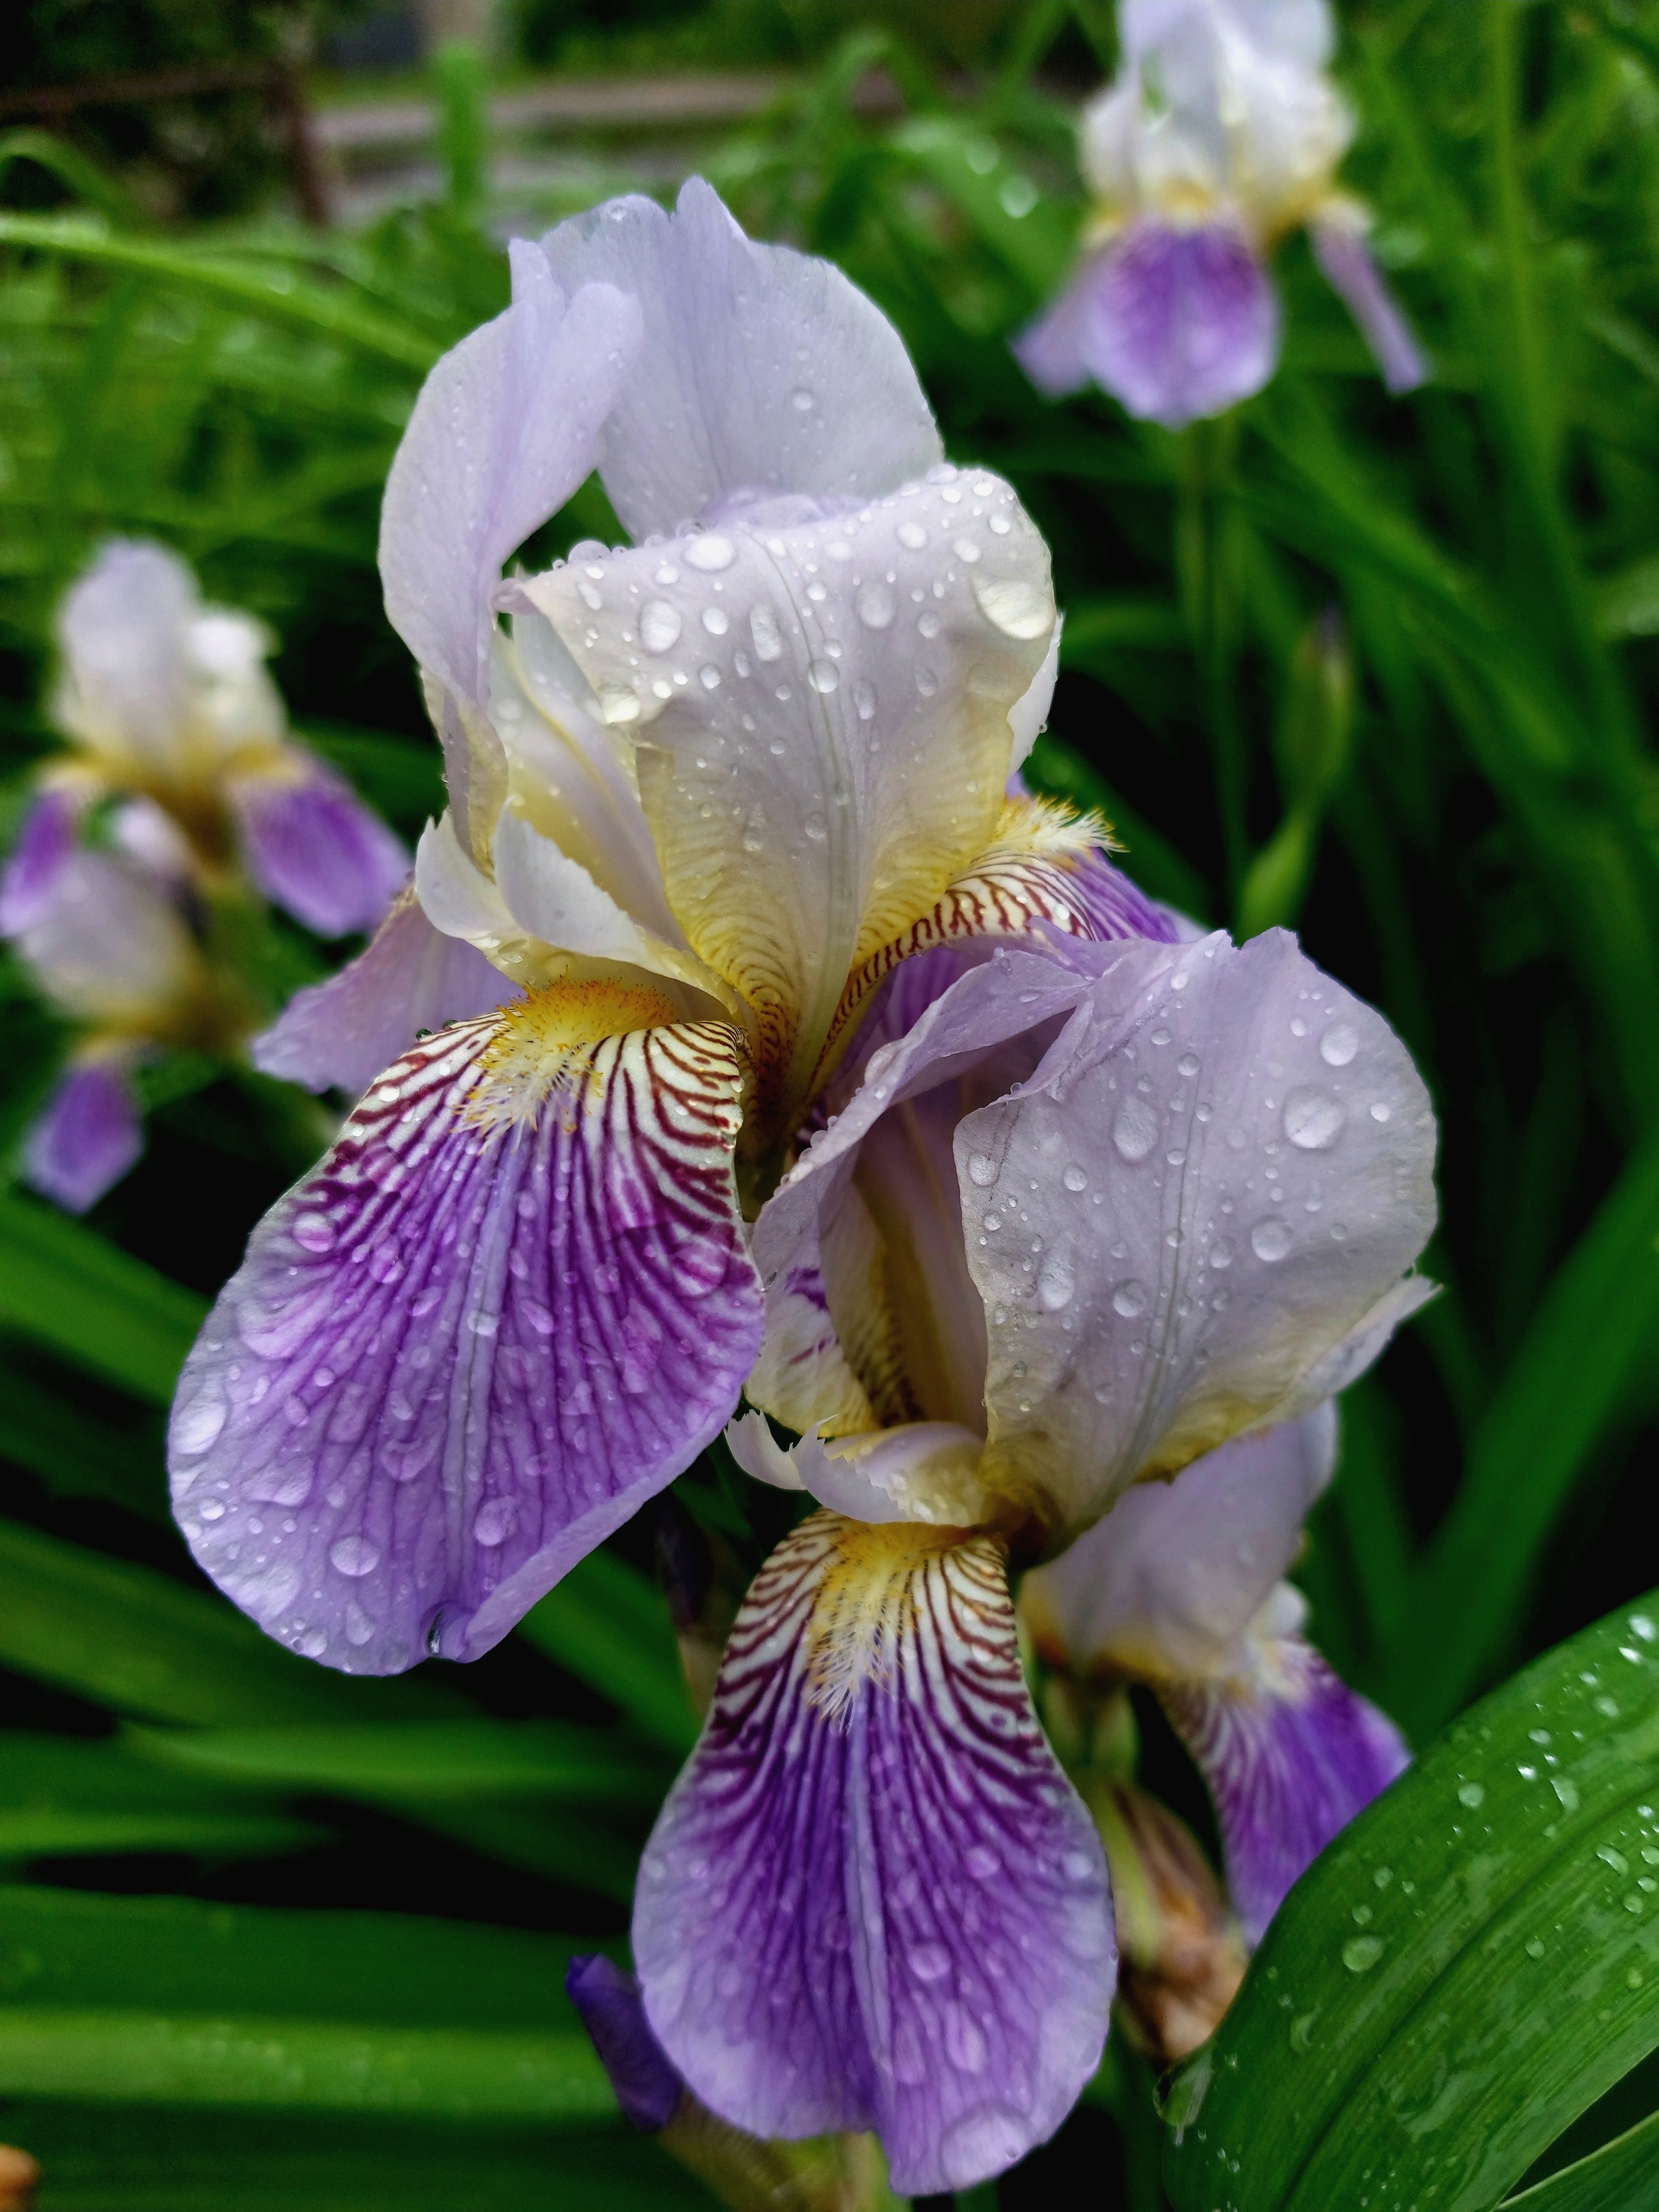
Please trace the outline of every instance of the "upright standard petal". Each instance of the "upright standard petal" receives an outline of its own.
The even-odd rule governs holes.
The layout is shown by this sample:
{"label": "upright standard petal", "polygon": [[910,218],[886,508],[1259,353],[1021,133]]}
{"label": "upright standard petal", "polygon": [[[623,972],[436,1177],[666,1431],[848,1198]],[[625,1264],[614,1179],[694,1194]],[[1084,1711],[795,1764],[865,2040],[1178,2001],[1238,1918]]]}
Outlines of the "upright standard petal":
{"label": "upright standard petal", "polygon": [[941,468],[933,480],[832,520],[770,528],[734,523],[664,547],[617,554],[531,580],[521,587],[563,638],[611,720],[636,735],[641,790],[673,910],[695,951],[753,1009],[759,1026],[759,1117],[785,1123],[810,1091],[849,975],[928,909],[991,842],[1001,816],[1012,733],[1007,718],[1040,667],[1054,622],[1047,551],[1005,484],[987,476]]}
{"label": "upright standard petal", "polygon": [[[1084,290],[1069,312],[1076,317],[1077,348],[1097,381],[1133,416],[1175,428],[1222,411],[1263,388],[1277,364],[1281,325],[1278,297],[1261,258],[1239,229],[1224,222],[1186,228],[1146,220],[1137,223],[1084,268],[1074,283]],[[1034,339],[1027,349],[1041,364],[1045,349]]]}
{"label": "upright standard petal", "polygon": [[1375,1356],[1387,1331],[1430,1287],[1404,1276],[1433,1225],[1434,1122],[1421,1079],[1383,1019],[1308,963],[1287,933],[1273,931],[1237,950],[1221,935],[1181,946],[1125,946],[1019,1097],[983,1108],[960,1124],[955,1141],[969,1234],[967,1257],[989,1314],[988,1479],[1051,1521],[1056,1536],[1081,1532],[1136,1479],[1170,1474],[1244,1431],[1308,1412],[1355,1370],[1350,1346]]}
{"label": "upright standard petal", "polygon": [[242,776],[231,781],[230,796],[241,833],[249,873],[263,893],[319,935],[330,939],[377,928],[409,874],[409,855],[398,839],[331,771],[301,754],[290,753],[278,773]]}
{"label": "upright standard petal", "polygon": [[1216,1804],[1229,1887],[1248,1941],[1256,1942],[1294,1881],[1343,1827],[1406,1768],[1410,1755],[1397,1729],[1376,1707],[1344,1685],[1315,1649],[1293,1631],[1303,1610],[1297,1595],[1285,1585],[1253,1639],[1254,1665],[1231,1679],[1166,1683],[1159,1690],[1160,1700],[1204,1774]]}
{"label": "upright standard petal", "polygon": [[42,992],[64,1011],[86,1022],[120,1033],[153,1036],[168,1027],[203,980],[199,955],[174,902],[149,877],[110,852],[80,848],[59,866],[31,921],[17,934],[17,949]]}
{"label": "upright standard petal", "polygon": [[200,611],[195,580],[180,557],[151,540],[109,539],[64,598],[55,619],[63,665],[53,711],[65,730],[96,750],[128,753],[153,766],[171,752],[189,709],[188,626]]}
{"label": "upright standard petal", "polygon": [[1105,1862],[1094,1826],[1042,1737],[1024,1686],[1000,1548],[992,1539],[902,1522],[872,1528],[819,1511],[782,1543],[756,1581],[732,1632],[703,1738],[665,1808],[642,1861],[632,1933],[649,2020],[670,2058],[712,2110],[758,2136],[792,2138],[838,2128],[875,2129],[887,2149],[894,2189],[905,2196],[967,2187],[1004,2169],[1055,2129],[1099,2063],[1115,1967]]}
{"label": "upright standard petal", "polygon": [[1389,392],[1399,397],[1419,387],[1429,377],[1429,365],[1407,319],[1377,267],[1364,233],[1364,222],[1341,202],[1310,225],[1310,240],[1321,271],[1344,302],[1369,346]]}
{"label": "upright standard petal", "polygon": [[434,928],[410,888],[402,892],[372,942],[358,957],[326,981],[299,990],[276,1023],[252,1041],[251,1057],[261,1071],[319,1091],[336,1087],[356,1097],[424,1032],[490,1012],[519,994],[517,988],[469,944]]}
{"label": "upright standard petal", "polygon": [[82,1213],[127,1173],[143,1152],[143,1138],[138,1107],[125,1071],[116,1064],[101,1060],[71,1069],[61,1080],[25,1140],[25,1177],[31,1186],[70,1212]]}
{"label": "upright standard petal", "polygon": [[731,494],[793,493],[837,506],[870,500],[942,459],[938,430],[902,342],[884,314],[832,264],[781,246],[749,241],[706,182],[694,177],[683,188],[672,216],[644,198],[617,198],[562,224],[542,241],[556,280],[569,289],[597,281],[616,285],[639,301],[644,339],[607,431],[600,472],[617,512],[635,539],[672,531]]}
{"label": "upright standard petal", "polygon": [[574,1563],[692,1460],[731,1414],[758,1342],[760,1295],[738,1216],[731,1164],[742,1080],[737,1039],[722,1024],[669,1025],[673,1010],[651,991],[592,982],[551,987],[494,1017],[461,1025],[416,1046],[370,1089],[323,1164],[266,1215],[185,1366],[169,1440],[175,1510],[198,1560],[279,1641],[350,1672],[397,1672],[430,1651],[469,1659],[489,1649]]}
{"label": "upright standard petal", "polygon": [[388,616],[420,663],[459,701],[481,706],[488,693],[491,600],[504,560],[575,490],[593,465],[600,428],[624,381],[641,335],[638,308],[610,284],[586,285],[568,304],[538,248],[518,240],[513,249],[514,305],[444,356],[423,386],[388,477],[381,520],[380,559]]}

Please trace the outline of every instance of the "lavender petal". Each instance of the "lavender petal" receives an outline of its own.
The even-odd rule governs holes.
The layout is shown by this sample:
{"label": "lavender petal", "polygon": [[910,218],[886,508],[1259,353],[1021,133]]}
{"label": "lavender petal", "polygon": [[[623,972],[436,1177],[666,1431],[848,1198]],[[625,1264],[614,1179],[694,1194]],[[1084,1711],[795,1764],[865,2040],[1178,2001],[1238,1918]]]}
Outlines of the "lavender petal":
{"label": "lavender petal", "polygon": [[410,856],[391,830],[359,800],[343,781],[319,763],[307,761],[302,778],[242,776],[230,787],[250,872],[264,894],[319,936],[335,938],[377,927],[409,873]]}
{"label": "lavender petal", "polygon": [[26,815],[0,880],[0,937],[11,938],[26,929],[46,910],[58,874],[74,850],[77,807],[67,792],[48,789],[39,793]]}
{"label": "lavender petal", "polygon": [[994,1540],[905,1522],[871,1528],[819,1511],[783,1541],[757,1579],[731,1635],[714,1706],[697,1750],[664,1809],[641,1863],[633,1931],[648,2017],[669,2057],[709,2108],[756,2136],[791,2138],[842,2128],[878,2131],[900,2195],[964,2188],[1003,2170],[1057,2126],[1099,2062],[1116,1967],[1106,1869],[1097,1835],[1038,1729],[1021,1672],[1000,1549]]}
{"label": "lavender petal", "polygon": [[1220,1823],[1229,1887],[1248,1940],[1255,1943],[1297,1879],[1340,1830],[1406,1768],[1410,1755],[1398,1730],[1375,1706],[1345,1686],[1316,1650],[1298,1637],[1285,1637],[1265,1647],[1262,1663],[1251,1681],[1164,1685],[1159,1698],[1208,1782]]}
{"label": "lavender petal", "polygon": [[568,1050],[550,1074],[543,1038],[562,1006],[556,985],[521,1007],[444,1031],[407,1053],[368,1091],[323,1163],[268,1213],[185,1364],[169,1439],[175,1511],[200,1563],[233,1599],[285,1644],[349,1672],[396,1673],[431,1652],[469,1659],[490,1648],[563,1573],[686,1465],[728,1419],[759,1341],[761,1303],[737,1207],[731,1164],[742,1085],[736,1037],[723,1024],[637,1027]]}
{"label": "lavender petal", "polygon": [[138,1107],[124,1071],[107,1061],[76,1067],[63,1078],[26,1139],[24,1170],[27,1183],[69,1212],[83,1213],[131,1168],[143,1150],[143,1139]]}
{"label": "lavender petal", "polygon": [[252,1040],[250,1054],[261,1071],[319,1091],[337,1087],[357,1097],[378,1073],[413,1045],[421,1033],[489,1012],[518,994],[518,988],[471,945],[438,932],[428,920],[410,888],[401,894],[368,947],[333,976],[299,991],[274,1024]]}
{"label": "lavender petal", "polygon": [[672,2119],[684,2092],[684,2084],[658,2043],[645,2016],[637,1978],[605,1955],[580,1955],[572,1957],[566,1972],[566,1986],[609,2076],[623,2112],[637,2129],[652,2133],[661,2129]]}
{"label": "lavender petal", "polygon": [[1378,269],[1364,234],[1351,222],[1333,219],[1312,222],[1309,235],[1313,252],[1322,274],[1346,306],[1376,362],[1387,390],[1399,397],[1418,388],[1429,379],[1429,364],[1403,313]]}

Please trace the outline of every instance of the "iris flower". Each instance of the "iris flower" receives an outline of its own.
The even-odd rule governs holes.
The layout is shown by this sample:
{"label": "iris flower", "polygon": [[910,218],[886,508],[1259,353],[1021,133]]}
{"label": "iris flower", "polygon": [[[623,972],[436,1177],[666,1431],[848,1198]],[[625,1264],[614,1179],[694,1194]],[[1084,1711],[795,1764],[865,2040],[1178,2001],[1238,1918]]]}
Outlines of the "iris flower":
{"label": "iris flower", "polygon": [[[260,1048],[265,1066],[368,1088],[331,1153],[261,1224],[185,1366],[170,1437],[176,1512],[201,1564],[241,1607],[290,1647],[353,1672],[397,1671],[430,1652],[472,1658],[720,1433],[760,1346],[763,1300],[744,1218],[774,1184],[882,976],[927,945],[1036,927],[1084,939],[1134,930],[1141,903],[1098,851],[1099,826],[1006,790],[1046,711],[1058,650],[1047,549],[1005,483],[949,464],[903,345],[878,310],[829,264],[744,239],[712,191],[694,179],[674,213],[623,198],[513,249],[514,304],[441,361],[422,392],[388,482],[380,550],[389,613],[417,657],[445,752],[451,809],[421,840],[414,892],[357,963],[295,1006]],[[502,565],[597,465],[633,545],[582,544],[548,572],[502,578]]]}
{"label": "iris flower", "polygon": [[1097,205],[1081,264],[1063,294],[1020,339],[1017,351],[1032,380],[1053,397],[1097,381],[1133,415],[1174,428],[1218,413],[1262,388],[1274,372],[1280,344],[1280,311],[1267,258],[1279,239],[1304,225],[1322,271],[1351,310],[1392,393],[1413,390],[1428,374],[1418,344],[1370,257],[1368,210],[1334,185],[1334,173],[1354,134],[1353,117],[1326,73],[1335,33],[1328,0],[1121,0],[1121,76],[1084,112],[1080,160]]}
{"label": "iris flower", "polygon": [[[1115,1660],[1161,1677],[1226,1807],[1260,1808],[1276,1761],[1294,1812],[1289,1852],[1325,1819],[1299,1796],[1341,1735],[1334,1696],[1282,1606],[1264,1623],[1243,1601],[1285,1564],[1278,1536],[1248,1568],[1225,1547],[1304,1504],[1316,1474],[1282,1439],[1364,1368],[1430,1288],[1410,1270],[1432,1223],[1433,1122],[1420,1079],[1388,1026],[1273,931],[1237,950],[1223,935],[1174,942],[1152,939],[1040,952],[999,946],[967,969],[948,947],[900,971],[827,1099],[824,1121],[756,1224],[768,1326],[732,1448],[750,1474],[820,1501],[761,1570],[732,1632],[708,1724],[642,1857],[632,1938],[649,2023],[673,2064],[710,2110],[761,2137],[876,2130],[901,2194],[960,2189],[1004,2168],[1056,2126],[1099,2063],[1115,1972],[1108,1871],[1094,1824],[1043,1738],[1023,1678],[1007,1568],[1048,1559],[1048,1607],[1091,1663],[1102,1622]],[[1271,1909],[1281,1870],[1242,1844],[1243,1814],[1228,1829],[1247,1917]],[[1163,1565],[1173,1599],[1135,1607]],[[763,1415],[800,1434],[786,1448]]]}
{"label": "iris flower", "polygon": [[188,567],[159,544],[111,539],[64,597],[56,623],[62,667],[51,711],[72,748],[48,761],[0,887],[0,925],[46,997],[80,1028],[70,1069],[26,1144],[26,1170],[35,1186],[70,1210],[83,1211],[132,1164],[143,1146],[131,1072],[148,1048],[167,1044],[222,1048],[251,1025],[235,994],[210,971],[192,923],[194,908],[248,881],[312,929],[329,937],[376,926],[407,872],[407,858],[395,839],[331,771],[289,738],[282,703],[263,664],[271,641],[251,617],[202,605]]}

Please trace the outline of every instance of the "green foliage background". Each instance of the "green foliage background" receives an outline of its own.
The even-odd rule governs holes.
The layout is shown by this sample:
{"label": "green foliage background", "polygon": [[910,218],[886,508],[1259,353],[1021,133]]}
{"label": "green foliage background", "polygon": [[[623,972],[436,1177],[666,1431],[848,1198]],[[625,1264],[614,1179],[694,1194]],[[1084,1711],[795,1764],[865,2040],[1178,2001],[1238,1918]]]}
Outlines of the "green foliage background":
{"label": "green foliage background", "polygon": [[[1436,362],[1428,389],[1392,403],[1299,240],[1279,256],[1289,343],[1274,384],[1233,416],[1172,438],[1092,398],[1055,410],[1026,386],[1006,341],[1064,273],[1082,211],[1068,112],[1036,74],[1048,54],[1111,56],[1107,11],[1027,0],[989,22],[972,94],[873,15],[707,166],[748,227],[834,256],[893,314],[919,362],[954,453],[1006,471],[1050,538],[1066,622],[1064,672],[1037,778],[1108,811],[1146,887],[1212,923],[1297,925],[1316,958],[1385,1009],[1425,1071],[1443,1124],[1443,1224],[1428,1265],[1447,1288],[1346,1403],[1343,1465],[1300,1571],[1329,1656],[1425,1746],[1480,1690],[1604,1613],[1590,1640],[1499,1690],[1323,1860],[1279,1921],[1211,2055],[1176,2087],[1167,2184],[1180,2207],[1492,2206],[1531,2179],[1534,2212],[1614,2212],[1652,2201],[1659,1963],[1650,1936],[1659,1732],[1638,1595],[1659,1577],[1650,1522],[1659,1327],[1659,9],[1646,1],[1385,0],[1345,8],[1341,70],[1365,124],[1346,174],[1380,212],[1376,244]],[[693,1726],[652,1558],[677,1521],[624,1531],[476,1668],[351,1684],[277,1651],[200,1583],[165,1517],[158,1433],[176,1364],[253,1220],[323,1141],[314,1106],[247,1072],[180,1060],[153,1069],[149,1153],[83,1225],[0,1193],[0,2130],[44,2160],[53,2209],[691,2204],[698,2186],[623,2130],[561,1990],[569,1942],[619,1940],[637,1843]],[[450,193],[356,234],[306,234],[274,220],[167,233],[145,226],[118,185],[28,132],[0,141],[6,177],[54,175],[60,209],[0,211],[0,732],[13,810],[50,735],[40,713],[51,605],[102,532],[155,532],[192,558],[213,595],[270,618],[295,723],[409,834],[440,799],[408,659],[380,615],[373,557],[380,484],[425,368],[507,297],[505,264],[477,198],[473,72],[449,70]],[[1150,2084],[1116,2059],[1060,2141],[1000,2185],[1005,2205],[1163,2202]],[[10,969],[0,975],[0,1137],[13,1153],[62,1050],[52,1024]],[[711,1461],[676,1485],[677,1507],[739,1580],[775,1532]],[[281,927],[262,954],[276,990],[340,956]],[[874,61],[903,89],[898,116],[858,116],[848,93]],[[589,486],[538,547],[615,530]],[[1151,1779],[1200,1819],[1193,1779],[1149,1729]]]}

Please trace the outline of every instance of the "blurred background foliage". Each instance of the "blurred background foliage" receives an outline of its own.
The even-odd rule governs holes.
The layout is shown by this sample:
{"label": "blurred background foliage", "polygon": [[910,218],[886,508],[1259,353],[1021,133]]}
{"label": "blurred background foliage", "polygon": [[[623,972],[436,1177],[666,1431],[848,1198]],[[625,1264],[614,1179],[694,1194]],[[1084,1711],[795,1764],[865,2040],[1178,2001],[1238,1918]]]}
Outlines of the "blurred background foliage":
{"label": "blurred background foliage", "polygon": [[[1144,886],[1212,924],[1297,927],[1315,958],[1386,1011],[1425,1070],[1443,1126],[1442,1226],[1427,1265],[1446,1288],[1345,1403],[1343,1464],[1299,1571],[1330,1657],[1424,1743],[1484,1686],[1657,1579],[1646,1516],[1659,1400],[1659,789],[1650,732],[1659,689],[1659,12],[1650,0],[1375,0],[1344,7],[1340,71],[1364,123],[1346,174],[1378,210],[1377,248],[1435,360],[1428,388],[1393,403],[1298,239],[1279,258],[1289,343],[1274,383],[1235,415],[1174,437],[1091,397],[1057,410],[1026,385],[1006,343],[1065,272],[1084,209],[1072,151],[1075,99],[1113,63],[1109,8],[1045,0],[911,6],[521,1],[495,41],[415,58],[466,11],[414,23],[373,2],[325,16],[243,0],[28,0],[0,34],[0,836],[52,735],[42,715],[52,604],[105,532],[155,533],[197,562],[210,596],[268,618],[295,725],[410,836],[441,799],[412,669],[381,614],[374,559],[380,487],[424,370],[506,297],[505,235],[700,166],[751,230],[831,255],[893,315],[918,362],[954,453],[1005,471],[1050,539],[1066,623],[1063,673],[1036,779],[1106,810]],[[251,1072],[174,1060],[151,1067],[149,1154],[82,1224],[0,1191],[0,2130],[46,2160],[48,2208],[495,2206],[558,2201],[646,2207],[707,2200],[647,2144],[605,2129],[610,2099],[562,1995],[562,1944],[621,1939],[636,1845],[694,1726],[673,1629],[692,1668],[776,1529],[714,1456],[570,1578],[483,1662],[388,1683],[348,1683],[271,1647],[201,1583],[166,1517],[159,1436],[176,1364],[254,1220],[322,1141],[314,1108]],[[306,224],[295,151],[265,81],[49,113],[19,98],[70,82],[223,63],[289,69],[310,43],[325,60],[368,53],[382,75],[320,78],[324,185],[343,104],[418,94],[428,163],[368,222]],[[738,122],[564,133],[537,165],[501,157],[488,94],[545,67],[769,71]],[[1123,2058],[1054,2146],[1000,2185],[1003,2204],[1161,2203],[1149,2087]],[[11,966],[0,970],[0,1139],[9,1161],[57,1063],[54,1025]],[[594,483],[536,542],[540,556],[616,527]],[[1145,1759],[1200,1829],[1202,1798],[1148,1709]],[[295,977],[346,954],[287,934]]]}

